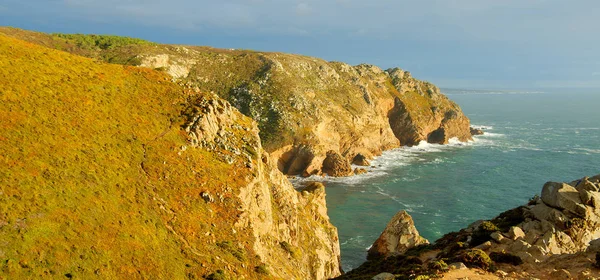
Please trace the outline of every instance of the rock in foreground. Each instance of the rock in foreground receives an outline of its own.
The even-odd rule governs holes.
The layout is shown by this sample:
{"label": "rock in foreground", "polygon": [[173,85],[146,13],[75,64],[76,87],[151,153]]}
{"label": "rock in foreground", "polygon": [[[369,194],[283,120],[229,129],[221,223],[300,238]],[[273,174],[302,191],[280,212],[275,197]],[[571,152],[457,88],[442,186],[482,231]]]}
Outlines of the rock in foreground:
{"label": "rock in foreground", "polygon": [[367,259],[372,259],[402,254],[416,246],[429,243],[426,239],[420,236],[414,225],[412,218],[406,211],[402,210],[395,215],[388,224],[385,229],[368,251]]}
{"label": "rock in foreground", "polygon": [[[533,198],[528,204],[507,211],[492,220],[476,222],[461,231],[447,234],[430,246],[418,246],[407,251],[402,255],[379,254],[380,258],[372,258],[360,267],[338,279],[368,279],[382,272],[392,273],[401,277],[414,277],[418,275],[437,276],[445,274],[454,268],[448,266],[449,263],[464,263],[474,273],[452,272],[447,275],[480,275],[485,278],[507,277],[511,279],[529,279],[533,278],[546,279],[567,279],[571,277],[578,279],[595,279],[600,276],[600,272],[597,268],[596,257],[600,252],[600,178],[600,174],[590,178],[586,177],[569,183],[548,182],[543,187],[540,197]],[[419,239],[418,232],[409,230],[397,230],[395,237],[409,240]],[[384,248],[381,236],[374,244],[372,248]],[[400,212],[398,216],[408,224],[410,219],[406,213]],[[391,223],[399,219],[395,216]],[[484,273],[481,269],[489,271]],[[386,236],[385,240],[391,239]]]}

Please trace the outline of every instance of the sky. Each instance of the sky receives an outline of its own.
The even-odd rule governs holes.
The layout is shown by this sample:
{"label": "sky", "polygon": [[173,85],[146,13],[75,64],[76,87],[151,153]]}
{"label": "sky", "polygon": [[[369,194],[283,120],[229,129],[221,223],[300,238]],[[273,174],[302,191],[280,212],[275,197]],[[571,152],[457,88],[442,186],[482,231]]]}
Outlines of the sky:
{"label": "sky", "polygon": [[354,64],[367,63],[384,68],[399,67],[412,73],[414,77],[430,81],[441,87],[450,88],[524,89],[537,88],[600,88],[600,35],[600,1],[594,0],[373,0],[172,0],[168,1],[146,0],[0,0],[0,25],[47,32],[124,35],[141,38],[161,43],[210,46],[217,47],[295,53]]}

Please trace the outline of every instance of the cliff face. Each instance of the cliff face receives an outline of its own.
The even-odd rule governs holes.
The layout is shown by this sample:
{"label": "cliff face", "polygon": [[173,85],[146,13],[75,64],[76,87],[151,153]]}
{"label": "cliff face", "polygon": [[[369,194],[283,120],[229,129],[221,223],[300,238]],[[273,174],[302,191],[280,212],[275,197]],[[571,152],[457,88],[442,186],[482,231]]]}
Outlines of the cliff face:
{"label": "cliff face", "polygon": [[[600,275],[597,268],[600,264],[600,174],[590,178],[586,177],[569,183],[549,182],[544,185],[540,196],[536,196],[526,205],[509,210],[489,221],[479,221],[460,231],[447,234],[430,246],[415,247],[404,254],[369,261],[354,271],[340,278],[345,279],[367,279],[381,272],[390,272],[403,275],[414,274],[433,276],[446,273],[448,278],[469,276],[474,277],[508,277],[512,279],[528,279],[532,278],[545,279],[594,279]],[[411,240],[419,240],[418,232],[414,231],[413,236],[405,236],[408,231],[404,230],[386,239],[405,239],[405,244],[413,246]],[[472,269],[479,269],[479,274],[469,271],[457,271],[458,264],[448,266],[448,264],[460,262]],[[408,268],[397,267],[398,263],[413,266]]]}
{"label": "cliff face", "polygon": [[[159,45],[137,40],[130,40],[131,44],[125,45],[123,38],[112,45],[105,42],[96,46],[90,43],[89,37],[77,35],[52,36],[5,28],[0,31],[41,44],[66,50],[114,63],[131,64],[163,71],[189,87],[206,92],[212,92],[229,102],[242,113],[257,121],[263,146],[274,159],[280,171],[292,175],[309,175],[326,173],[333,176],[344,176],[351,175],[350,163],[357,158],[366,159],[360,164],[368,164],[369,159],[385,150],[404,145],[414,145],[421,141],[436,143],[447,143],[450,138],[456,137],[462,141],[470,139],[469,122],[458,106],[447,98],[432,84],[414,79],[409,73],[398,69],[382,70],[375,66],[365,65],[352,66],[337,62],[329,62],[315,58],[289,54],[217,49],[202,47]],[[330,166],[322,166],[327,159]]]}
{"label": "cliff face", "polygon": [[243,113],[258,121],[265,147],[277,161],[280,170],[291,175],[308,175],[326,173],[335,176],[345,176],[353,172],[332,172],[323,165],[329,154],[336,153],[346,160],[335,166],[345,166],[358,155],[369,159],[385,150],[404,145],[414,145],[423,140],[435,143],[447,143],[450,138],[456,137],[463,141],[470,140],[469,122],[457,105],[442,95],[434,85],[414,79],[409,73],[398,69],[383,71],[377,67],[369,65],[352,66],[337,62],[328,62],[314,58],[278,53],[259,53],[243,51],[227,51],[193,47],[166,47],[170,54],[140,54],[141,66],[163,69],[179,80],[185,81],[188,85],[213,91],[229,101]]}
{"label": "cliff face", "polygon": [[197,99],[184,111],[187,119],[183,126],[188,135],[189,148],[202,148],[216,152],[227,162],[234,164],[239,163],[246,172],[235,171],[234,176],[239,172],[244,175],[244,183],[239,190],[238,218],[235,222],[234,231],[250,230],[253,241],[251,245],[254,252],[262,261],[272,267],[270,275],[287,279],[327,279],[340,274],[340,251],[336,228],[330,224],[326,208],[325,193],[323,189],[311,189],[301,193],[295,190],[286,177],[279,171],[267,152],[262,149],[258,130],[256,124],[241,114],[227,102],[215,96],[211,98],[203,97]]}
{"label": "cliff face", "polygon": [[67,277],[93,278],[156,278],[175,279],[211,277],[217,279],[235,278],[324,279],[339,275],[339,247],[336,229],[328,222],[323,189],[316,188],[300,193],[295,190],[263,149],[256,123],[220,98],[172,83],[167,75],[147,69],[105,64],[20,41],[0,34],[0,164],[0,260],[0,274],[9,278]]}

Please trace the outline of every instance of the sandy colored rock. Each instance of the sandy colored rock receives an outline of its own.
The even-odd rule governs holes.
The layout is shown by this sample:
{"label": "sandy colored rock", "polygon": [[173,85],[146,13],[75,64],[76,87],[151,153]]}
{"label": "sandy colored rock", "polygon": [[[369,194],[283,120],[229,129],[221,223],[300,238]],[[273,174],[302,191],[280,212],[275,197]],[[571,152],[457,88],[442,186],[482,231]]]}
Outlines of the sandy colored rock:
{"label": "sandy colored rock", "polygon": [[405,252],[409,249],[422,244],[430,244],[427,240],[420,236],[415,226],[411,216],[406,211],[402,210],[397,213],[390,221],[383,232],[368,251],[367,259],[372,259],[380,257],[390,256],[396,254],[401,254]]}
{"label": "sandy colored rock", "polygon": [[525,238],[526,235],[525,234],[521,228],[516,226],[514,226],[510,228],[508,233],[508,237],[514,240],[518,239],[519,238]]}
{"label": "sandy colored rock", "polygon": [[579,193],[575,188],[567,184],[563,183],[548,182],[543,186],[541,197],[543,202],[549,206],[560,209],[564,209],[582,217],[586,217],[586,213],[587,211],[585,207],[582,203]]}
{"label": "sandy colored rock", "polygon": [[390,273],[384,272],[379,274],[378,274],[371,279],[374,280],[392,280],[396,279],[394,275]]}
{"label": "sandy colored rock", "polygon": [[327,156],[323,162],[322,173],[334,177],[340,177],[352,175],[353,171],[349,161],[338,153],[332,150],[327,152]]}

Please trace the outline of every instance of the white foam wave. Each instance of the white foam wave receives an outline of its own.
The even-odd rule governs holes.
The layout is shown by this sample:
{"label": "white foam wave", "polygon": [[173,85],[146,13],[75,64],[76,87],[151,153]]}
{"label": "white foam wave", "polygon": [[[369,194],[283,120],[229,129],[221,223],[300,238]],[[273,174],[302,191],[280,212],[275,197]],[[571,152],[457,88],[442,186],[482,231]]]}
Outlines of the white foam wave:
{"label": "white foam wave", "polygon": [[[364,167],[352,165],[352,168],[363,168],[367,170],[367,173],[346,177],[335,177],[314,175],[309,177],[297,177],[288,179],[295,187],[300,188],[304,183],[313,181],[324,182],[337,182],[349,185],[357,185],[375,178],[389,175],[389,171],[400,167],[409,165],[419,161],[426,161],[426,159],[422,158],[422,154],[429,153],[435,153],[444,151],[449,149],[453,149],[476,145],[477,146],[491,145],[493,141],[476,137],[472,141],[462,142],[456,138],[449,139],[448,144],[434,144],[423,141],[413,146],[405,146],[383,152],[380,156],[374,158],[371,162],[371,166]],[[438,164],[445,163],[444,159],[437,158],[432,161],[425,164]],[[421,178],[415,178],[408,177],[399,179],[403,181],[414,181]],[[486,126],[491,129],[491,126]]]}
{"label": "white foam wave", "polygon": [[503,137],[507,136],[505,134],[497,133],[488,132],[484,132],[484,134],[476,136],[477,137]]}
{"label": "white foam wave", "polygon": [[475,129],[486,130],[491,130],[495,127],[492,126],[482,125],[475,124],[471,124],[471,127]]}
{"label": "white foam wave", "polygon": [[588,153],[599,154],[600,154],[600,149],[596,149],[582,148],[575,148],[575,150],[583,151]]}

